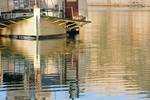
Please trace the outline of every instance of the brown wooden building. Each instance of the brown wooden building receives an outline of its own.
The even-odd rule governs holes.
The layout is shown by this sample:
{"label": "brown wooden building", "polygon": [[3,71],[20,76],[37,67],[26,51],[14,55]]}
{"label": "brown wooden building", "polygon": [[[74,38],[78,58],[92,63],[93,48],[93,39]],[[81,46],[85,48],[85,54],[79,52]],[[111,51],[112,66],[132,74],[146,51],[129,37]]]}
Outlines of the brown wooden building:
{"label": "brown wooden building", "polygon": [[82,18],[83,17],[87,17],[87,10],[88,12],[87,8],[88,8],[87,4],[87,0],[65,0],[65,14],[66,18],[75,19]]}

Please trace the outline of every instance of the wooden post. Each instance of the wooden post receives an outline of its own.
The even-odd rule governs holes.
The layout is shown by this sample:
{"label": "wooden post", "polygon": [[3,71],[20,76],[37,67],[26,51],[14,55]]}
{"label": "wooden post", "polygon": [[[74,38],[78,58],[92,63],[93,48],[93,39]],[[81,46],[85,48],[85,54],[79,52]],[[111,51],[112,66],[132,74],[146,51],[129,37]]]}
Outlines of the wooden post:
{"label": "wooden post", "polygon": [[37,0],[35,0],[35,8],[37,8]]}
{"label": "wooden post", "polygon": [[40,8],[38,8],[37,4],[37,0],[35,0],[34,13],[35,23],[35,27],[36,33],[35,31],[36,35],[36,39],[38,39],[39,30],[39,26],[40,14]]}

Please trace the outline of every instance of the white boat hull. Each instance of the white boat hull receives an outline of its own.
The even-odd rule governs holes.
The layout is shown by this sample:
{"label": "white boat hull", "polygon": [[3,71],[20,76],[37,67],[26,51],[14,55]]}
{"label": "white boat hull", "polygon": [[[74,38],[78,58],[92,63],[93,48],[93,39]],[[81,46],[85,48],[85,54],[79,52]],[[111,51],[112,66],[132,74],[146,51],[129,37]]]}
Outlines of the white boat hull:
{"label": "white boat hull", "polygon": [[82,26],[85,24],[90,23],[89,21],[85,21],[77,20],[68,19],[60,17],[56,17],[41,15],[40,12],[40,8],[34,8],[34,15],[31,15],[20,17],[9,19],[1,20],[0,23],[0,27],[1,33],[0,31],[0,36],[12,37],[13,38],[25,39],[29,38],[29,39],[33,38],[35,39],[51,37],[50,38],[61,36],[66,37],[66,31],[72,30]]}
{"label": "white boat hull", "polygon": [[66,33],[66,29],[62,26],[59,26],[58,23],[53,23],[53,20],[44,18],[41,17],[37,25],[36,21],[34,17],[32,17],[28,19],[25,19],[9,26],[2,29],[1,34],[1,35],[6,36],[10,36],[8,35],[15,36],[29,36],[34,37],[32,36],[37,36],[37,32],[38,32],[38,36],[43,36],[58,35],[60,34],[61,35]]}

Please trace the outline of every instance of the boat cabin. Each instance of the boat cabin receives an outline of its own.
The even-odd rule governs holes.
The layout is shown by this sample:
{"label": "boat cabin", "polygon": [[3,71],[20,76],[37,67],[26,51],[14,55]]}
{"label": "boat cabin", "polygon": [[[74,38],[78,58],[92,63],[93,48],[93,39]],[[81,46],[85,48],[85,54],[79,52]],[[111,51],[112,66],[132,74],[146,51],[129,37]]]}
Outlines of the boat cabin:
{"label": "boat cabin", "polygon": [[[38,7],[39,7],[41,11],[41,15],[51,16],[58,17],[73,19],[81,20],[85,20],[85,19],[87,16],[87,0],[37,0]],[[35,0],[0,0],[0,4],[2,15],[0,16],[4,19],[17,18],[15,17],[27,16],[33,14],[34,4],[35,6]]]}
{"label": "boat cabin", "polygon": [[[34,4],[35,6],[35,0],[0,0],[0,5],[2,13],[2,16],[0,16],[4,19],[14,18],[22,16],[27,16],[33,14]],[[63,11],[62,4],[63,0],[37,0],[37,4],[41,11],[41,15],[53,16],[58,17],[62,17],[63,13],[61,12]]]}

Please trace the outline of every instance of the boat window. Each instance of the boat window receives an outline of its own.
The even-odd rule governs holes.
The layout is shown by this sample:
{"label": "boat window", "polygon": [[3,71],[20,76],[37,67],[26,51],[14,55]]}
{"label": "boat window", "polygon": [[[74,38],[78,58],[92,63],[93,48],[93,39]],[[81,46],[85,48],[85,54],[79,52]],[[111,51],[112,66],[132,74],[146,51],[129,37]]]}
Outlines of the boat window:
{"label": "boat window", "polygon": [[6,20],[7,19],[7,15],[5,15]]}
{"label": "boat window", "polygon": [[47,15],[44,13],[42,13],[42,15]]}

